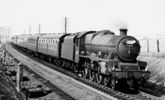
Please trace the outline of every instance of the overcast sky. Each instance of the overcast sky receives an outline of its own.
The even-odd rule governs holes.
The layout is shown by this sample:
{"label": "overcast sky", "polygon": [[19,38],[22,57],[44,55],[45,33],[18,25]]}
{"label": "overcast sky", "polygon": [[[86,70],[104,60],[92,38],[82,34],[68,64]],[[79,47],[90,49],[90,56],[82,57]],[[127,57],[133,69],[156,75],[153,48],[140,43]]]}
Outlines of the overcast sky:
{"label": "overcast sky", "polygon": [[0,27],[7,26],[11,27],[12,34],[22,34],[25,30],[27,35],[28,33],[29,25],[31,25],[32,34],[38,32],[38,23],[42,24],[41,25],[41,32],[55,33],[56,32],[64,32],[64,17],[66,16],[68,19],[68,32],[76,32],[90,30],[99,30],[108,29],[116,32],[121,27],[127,27],[129,31],[128,30],[128,34],[136,36],[147,37],[153,37],[157,36],[162,37],[165,33],[165,0],[0,0]]}

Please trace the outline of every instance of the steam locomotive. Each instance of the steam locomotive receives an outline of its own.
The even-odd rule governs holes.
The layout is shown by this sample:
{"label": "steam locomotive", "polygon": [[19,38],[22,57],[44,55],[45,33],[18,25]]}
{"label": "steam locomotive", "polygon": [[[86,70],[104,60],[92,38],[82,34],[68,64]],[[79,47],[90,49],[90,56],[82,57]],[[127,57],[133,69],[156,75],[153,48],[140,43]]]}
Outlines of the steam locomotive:
{"label": "steam locomotive", "polygon": [[135,90],[139,90],[139,86],[143,85],[145,81],[149,78],[150,73],[146,68],[147,63],[142,61],[138,61],[137,58],[140,52],[140,46],[139,41],[135,38],[131,36],[127,36],[127,29],[120,29],[120,35],[116,35],[112,32],[110,30],[92,31],[81,32],[69,34],[58,34],[36,35],[25,35],[15,36],[11,39],[13,44],[20,47],[26,51],[34,55],[44,58],[50,62],[52,62],[76,73],[81,77],[90,79],[91,81],[95,81],[100,84],[107,86],[109,86],[113,89],[120,85],[124,87],[131,88]]}

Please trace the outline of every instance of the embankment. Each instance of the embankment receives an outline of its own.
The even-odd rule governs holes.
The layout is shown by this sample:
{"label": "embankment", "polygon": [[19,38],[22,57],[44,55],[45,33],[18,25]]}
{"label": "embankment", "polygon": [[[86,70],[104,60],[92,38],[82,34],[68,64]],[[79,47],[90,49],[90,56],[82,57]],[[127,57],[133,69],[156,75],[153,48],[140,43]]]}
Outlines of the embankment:
{"label": "embankment", "polygon": [[152,71],[151,72],[151,78],[149,80],[156,83],[160,84],[165,85],[164,82],[165,84],[165,53],[148,53],[142,52],[144,53],[141,53],[138,59],[144,61],[148,62],[147,63],[148,70]]}

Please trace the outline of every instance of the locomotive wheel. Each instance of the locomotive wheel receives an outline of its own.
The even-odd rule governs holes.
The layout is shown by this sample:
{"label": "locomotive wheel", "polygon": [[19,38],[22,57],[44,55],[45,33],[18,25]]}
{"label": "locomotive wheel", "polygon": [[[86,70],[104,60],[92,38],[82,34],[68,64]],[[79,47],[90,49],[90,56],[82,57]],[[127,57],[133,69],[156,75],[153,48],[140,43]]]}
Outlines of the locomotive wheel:
{"label": "locomotive wheel", "polygon": [[73,69],[74,72],[77,73],[78,73],[78,65],[76,64],[74,64]]}
{"label": "locomotive wheel", "polygon": [[66,68],[67,68],[71,70],[71,63],[66,61]]}
{"label": "locomotive wheel", "polygon": [[114,90],[115,90],[116,86],[116,79],[112,78],[111,81],[111,89]]}
{"label": "locomotive wheel", "polygon": [[144,87],[147,85],[147,81],[143,78],[141,78],[140,80],[140,84],[143,88]]}
{"label": "locomotive wheel", "polygon": [[56,60],[55,64],[56,62],[56,65],[59,65],[57,66],[61,65],[61,61],[60,60]]}
{"label": "locomotive wheel", "polygon": [[66,61],[64,60],[62,60],[62,67],[66,68],[64,67],[66,67]]}
{"label": "locomotive wheel", "polygon": [[103,76],[101,74],[97,73],[96,76],[97,83],[102,84],[103,80]]}
{"label": "locomotive wheel", "polygon": [[110,78],[108,77],[104,77],[103,81],[103,85],[108,86],[110,81]]}
{"label": "locomotive wheel", "polygon": [[134,80],[133,83],[133,88],[134,90],[138,91],[140,86],[138,80]]}
{"label": "locomotive wheel", "polygon": [[49,62],[52,62],[52,60],[50,56],[48,59]]}
{"label": "locomotive wheel", "polygon": [[83,78],[87,78],[89,76],[89,72],[87,68],[85,67],[82,72],[82,76]]}
{"label": "locomotive wheel", "polygon": [[96,76],[96,73],[93,71],[89,71],[89,79],[92,81],[94,81]]}

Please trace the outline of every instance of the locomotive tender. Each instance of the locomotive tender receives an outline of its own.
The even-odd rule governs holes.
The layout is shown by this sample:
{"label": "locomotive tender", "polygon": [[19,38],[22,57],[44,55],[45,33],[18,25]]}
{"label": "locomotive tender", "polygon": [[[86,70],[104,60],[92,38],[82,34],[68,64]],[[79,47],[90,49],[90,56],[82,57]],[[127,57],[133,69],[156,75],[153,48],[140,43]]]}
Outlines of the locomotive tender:
{"label": "locomotive tender", "polygon": [[95,81],[99,83],[99,84],[103,84],[107,86],[111,86],[112,90],[116,88],[116,86],[121,85],[124,87],[132,88],[137,91],[140,85],[141,86],[149,77],[150,72],[146,70],[146,62],[138,61],[137,58],[140,52],[140,46],[139,41],[135,38],[131,36],[127,36],[127,29],[120,29],[120,35],[116,35],[112,32],[108,30],[80,32],[72,34],[45,35],[36,35],[16,36],[12,38],[13,45],[14,44],[35,55],[39,56],[48,60],[49,61],[62,66],[68,69],[78,73],[81,77],[90,79],[91,81]]}

